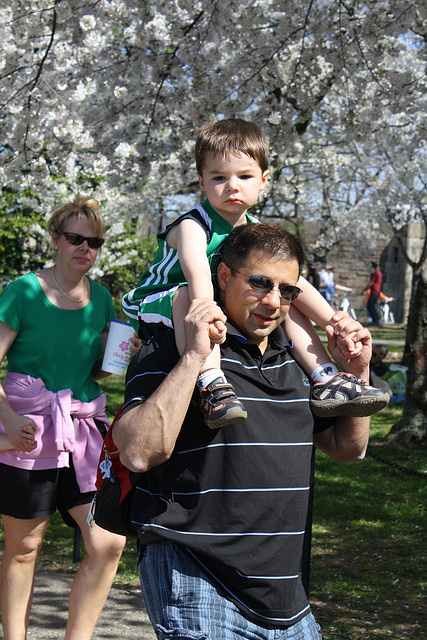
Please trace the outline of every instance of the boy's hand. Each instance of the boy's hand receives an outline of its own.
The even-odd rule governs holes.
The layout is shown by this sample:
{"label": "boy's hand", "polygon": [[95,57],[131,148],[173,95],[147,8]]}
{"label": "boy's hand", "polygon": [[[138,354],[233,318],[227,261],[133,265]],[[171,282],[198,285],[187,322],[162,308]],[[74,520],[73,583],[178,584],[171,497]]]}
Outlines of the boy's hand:
{"label": "boy's hand", "polygon": [[209,337],[212,343],[220,345],[225,341],[227,331],[224,323],[218,320],[210,324],[209,331]]}
{"label": "boy's hand", "polygon": [[[338,311],[333,315],[330,325],[337,339],[336,343],[341,352],[341,356],[345,359],[354,358],[359,356],[363,348],[363,344],[357,332],[361,329],[361,324],[359,322],[352,319],[346,311]],[[325,327],[329,336],[330,335],[326,327]]]}

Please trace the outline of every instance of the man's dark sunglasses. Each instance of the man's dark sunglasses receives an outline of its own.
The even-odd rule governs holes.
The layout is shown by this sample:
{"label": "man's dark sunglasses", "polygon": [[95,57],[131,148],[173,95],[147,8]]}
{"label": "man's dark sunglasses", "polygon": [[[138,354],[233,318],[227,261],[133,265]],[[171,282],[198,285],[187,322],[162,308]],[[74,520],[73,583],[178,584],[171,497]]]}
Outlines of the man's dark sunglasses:
{"label": "man's dark sunglasses", "polygon": [[267,293],[274,289],[277,286],[281,296],[284,300],[291,301],[297,298],[301,292],[301,289],[295,286],[282,284],[283,285],[276,285],[267,277],[259,275],[247,275],[242,273],[233,267],[228,267],[232,270],[247,278],[250,286],[254,291],[262,293]]}
{"label": "man's dark sunglasses", "polygon": [[64,235],[64,236],[68,243],[77,246],[82,244],[86,240],[89,247],[93,249],[97,249],[101,247],[104,242],[104,238],[94,237],[86,237],[79,234],[62,231],[56,231],[60,235]]}

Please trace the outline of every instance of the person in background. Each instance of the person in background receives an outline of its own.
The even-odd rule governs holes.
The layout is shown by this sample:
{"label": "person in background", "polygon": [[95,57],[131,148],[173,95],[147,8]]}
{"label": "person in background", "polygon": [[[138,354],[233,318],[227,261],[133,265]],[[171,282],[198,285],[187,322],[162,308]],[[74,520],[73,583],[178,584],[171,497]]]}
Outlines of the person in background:
{"label": "person in background", "polygon": [[335,286],[333,268],[331,264],[325,262],[319,273],[319,291],[321,294],[331,306],[333,306],[336,293]]}
{"label": "person in background", "polygon": [[369,297],[367,303],[367,312],[372,320],[372,324],[379,325],[381,318],[381,312],[379,304],[379,301],[382,283],[382,274],[376,262],[372,260],[371,265],[371,272],[368,284],[363,291],[364,292],[369,291]]}
{"label": "person in background", "polygon": [[342,285],[336,283],[334,279],[334,267],[324,261],[323,263],[323,267],[319,273],[319,292],[333,308],[335,305],[336,290],[348,293],[353,292],[352,288]]}
{"label": "person in background", "polygon": [[[381,318],[386,324],[389,320],[390,314],[389,303],[394,301],[394,297],[386,296],[381,290],[380,292],[378,302],[380,310]],[[367,322],[372,324],[372,319],[369,312],[368,306],[370,294],[370,290],[368,288],[366,295],[365,305],[367,309]]]}
{"label": "person in background", "polygon": [[86,519],[95,490],[96,471],[104,435],[109,424],[105,411],[106,399],[97,381],[106,375],[100,368],[110,320],[116,318],[112,298],[107,289],[88,277],[87,273],[94,264],[103,243],[104,223],[96,200],[80,197],[56,210],[49,219],[48,227],[56,252],[55,264],[51,267],[26,274],[8,285],[0,297],[0,361],[7,357],[7,374],[0,388],[0,429],[10,442],[10,448],[0,452],[0,504],[5,540],[5,546],[0,568],[0,600],[1,618],[5,640],[24,640],[27,634],[32,600],[35,565],[51,515],[58,509],[67,525],[80,527],[87,552],[74,579],[70,595],[66,640],[89,640],[109,592],[126,539],[95,526],[87,526]]}
{"label": "person in background", "polygon": [[319,290],[320,286],[320,275],[319,277],[318,267],[317,263],[310,267],[308,271],[307,278],[308,282],[316,289]]}
{"label": "person in background", "polygon": [[392,400],[393,390],[387,380],[382,377],[388,373],[389,369],[389,365],[383,362],[383,361],[387,354],[388,350],[385,344],[374,344],[372,347],[372,352],[370,364],[370,384],[374,384],[376,388],[379,388],[388,394]]}
{"label": "person in background", "polygon": [[372,348],[372,353],[370,365],[371,372],[374,372],[377,376],[381,376],[385,374],[389,369],[389,365],[383,362],[384,358],[387,356],[388,350],[386,344],[374,344]]}

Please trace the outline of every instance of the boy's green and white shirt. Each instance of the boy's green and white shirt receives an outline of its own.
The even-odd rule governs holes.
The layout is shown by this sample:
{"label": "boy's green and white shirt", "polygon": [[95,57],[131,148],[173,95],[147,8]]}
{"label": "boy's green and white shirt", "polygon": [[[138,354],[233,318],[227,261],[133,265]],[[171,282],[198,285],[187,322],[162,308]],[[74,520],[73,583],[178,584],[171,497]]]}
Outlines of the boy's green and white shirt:
{"label": "boy's green and white shirt", "polygon": [[[170,247],[165,239],[171,228],[179,224],[185,219],[191,219],[198,223],[205,231],[207,240],[207,255],[211,268],[211,273],[216,274],[220,247],[233,228],[231,224],[222,218],[211,206],[206,199],[203,203],[197,203],[194,207],[182,215],[157,235],[158,246],[152,264],[141,276],[137,287],[123,296],[122,303],[123,309],[135,328],[138,329],[140,319],[150,324],[160,322],[172,328],[171,314],[173,294],[178,287],[187,283],[181,268],[177,250]],[[248,222],[257,223],[257,219],[246,214]]]}

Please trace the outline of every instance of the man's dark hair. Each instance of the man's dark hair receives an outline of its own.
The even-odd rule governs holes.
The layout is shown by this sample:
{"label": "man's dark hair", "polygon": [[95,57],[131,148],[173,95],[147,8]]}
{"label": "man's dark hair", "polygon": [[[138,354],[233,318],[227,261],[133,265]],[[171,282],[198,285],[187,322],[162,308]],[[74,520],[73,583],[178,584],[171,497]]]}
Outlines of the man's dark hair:
{"label": "man's dark hair", "polygon": [[230,267],[238,269],[245,263],[249,255],[253,251],[258,251],[278,260],[297,260],[299,268],[299,273],[301,273],[305,260],[304,252],[300,240],[294,235],[279,226],[266,223],[249,223],[234,228],[224,242],[221,249],[222,260]]}
{"label": "man's dark hair", "polygon": [[377,267],[377,262],[373,261],[371,261],[371,265],[375,270]]}

